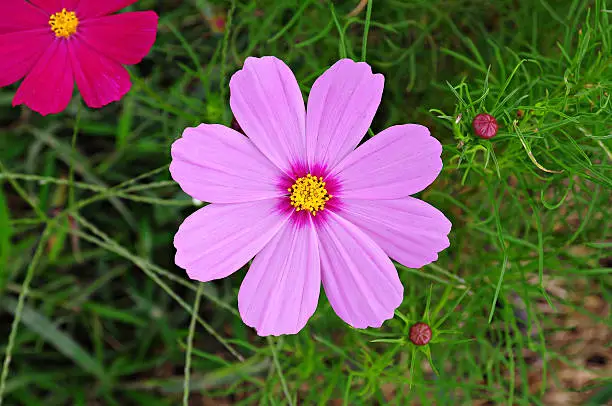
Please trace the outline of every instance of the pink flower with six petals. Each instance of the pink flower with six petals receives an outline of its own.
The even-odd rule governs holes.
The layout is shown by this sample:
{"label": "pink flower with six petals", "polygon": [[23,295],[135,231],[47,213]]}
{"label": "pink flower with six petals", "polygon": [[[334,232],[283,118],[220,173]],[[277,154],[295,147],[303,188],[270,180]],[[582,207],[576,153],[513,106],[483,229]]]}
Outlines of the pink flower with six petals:
{"label": "pink flower with six petals", "polygon": [[403,301],[403,287],[390,257],[408,267],[417,268],[436,260],[438,252],[449,246],[448,234],[452,225],[439,210],[411,196],[434,182],[442,167],[440,144],[424,126],[412,124],[390,127],[355,149],[371,124],[382,97],[384,78],[381,74],[373,74],[368,64],[341,59],[317,79],[311,90],[306,110],[297,81],[289,68],[276,57],[247,58],[243,68],[232,77],[230,102],[233,113],[248,137],[222,125],[206,124],[185,130],[182,137],[173,143],[170,173],[186,193],[196,199],[213,203],[196,211],[183,222],[175,236],[176,264],[185,269],[192,279],[207,281],[227,277],[255,257],[239,291],[238,304],[242,319],[260,335],[294,334],[303,328],[317,307],[321,283],[334,310],[344,321],[356,328],[380,327]]}
{"label": "pink flower with six petals", "polygon": [[0,0],[0,57],[0,87],[7,86],[25,77],[13,100],[13,106],[24,104],[43,115],[59,113],[67,107],[72,96],[75,81],[88,107],[98,108],[120,99],[129,91],[131,84],[128,72],[122,65],[138,64],[149,51],[155,41],[157,29],[158,16],[154,11],[131,12],[114,15],[109,15],[134,3],[138,0],[28,0]]}

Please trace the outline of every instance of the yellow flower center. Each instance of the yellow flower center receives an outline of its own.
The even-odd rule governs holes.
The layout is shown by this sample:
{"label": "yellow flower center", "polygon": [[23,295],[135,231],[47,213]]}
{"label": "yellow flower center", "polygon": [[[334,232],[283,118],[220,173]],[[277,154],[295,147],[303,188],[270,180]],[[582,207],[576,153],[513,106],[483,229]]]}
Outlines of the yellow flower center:
{"label": "yellow flower center", "polygon": [[297,211],[305,210],[309,211],[312,215],[316,215],[316,213],[323,210],[327,201],[329,201],[332,196],[327,191],[325,187],[326,185],[322,177],[318,177],[308,174],[297,179],[293,185],[289,188],[291,204],[295,209]]}
{"label": "yellow flower center", "polygon": [[76,33],[79,22],[78,18],[76,16],[75,12],[72,11],[68,12],[64,7],[61,12],[58,12],[52,15],[49,20],[49,25],[51,26],[51,30],[55,33],[56,37],[62,37],[67,38]]}

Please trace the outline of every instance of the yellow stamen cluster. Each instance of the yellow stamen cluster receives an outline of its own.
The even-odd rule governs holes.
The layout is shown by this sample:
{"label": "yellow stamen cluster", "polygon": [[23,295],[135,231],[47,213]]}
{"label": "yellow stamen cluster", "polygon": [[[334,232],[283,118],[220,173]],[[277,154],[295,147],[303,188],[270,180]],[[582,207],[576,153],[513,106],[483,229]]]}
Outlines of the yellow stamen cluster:
{"label": "yellow stamen cluster", "polygon": [[308,174],[297,179],[293,185],[288,190],[291,194],[290,196],[291,204],[295,209],[296,211],[307,210],[314,216],[318,212],[323,210],[327,201],[329,201],[332,196],[327,191],[325,187],[326,185],[322,177],[318,177]]}
{"label": "yellow stamen cluster", "polygon": [[75,12],[72,11],[68,12],[64,7],[61,12],[58,12],[52,15],[49,20],[49,25],[51,26],[51,30],[55,33],[56,37],[62,37],[67,38],[76,33],[79,22],[78,18],[76,16]]}

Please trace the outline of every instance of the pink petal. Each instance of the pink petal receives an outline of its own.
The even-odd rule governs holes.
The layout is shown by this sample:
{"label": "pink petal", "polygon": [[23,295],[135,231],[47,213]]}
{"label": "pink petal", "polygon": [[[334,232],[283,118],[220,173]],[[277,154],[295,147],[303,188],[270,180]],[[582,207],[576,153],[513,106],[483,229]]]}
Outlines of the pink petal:
{"label": "pink petal", "polygon": [[321,281],[318,243],[316,233],[311,222],[301,225],[289,222],[268,244],[255,258],[240,288],[238,299],[238,305],[243,321],[248,325],[255,328],[259,336],[290,334],[296,334],[302,329],[317,307]]}
{"label": "pink petal", "polygon": [[283,214],[278,208],[279,203],[276,199],[263,201],[233,204],[212,204],[200,209],[185,219],[174,238],[174,245],[177,250],[175,261],[178,266],[186,270],[190,278],[204,282],[226,277],[242,267],[265,246],[287,221],[290,213]]}
{"label": "pink petal", "polygon": [[69,103],[72,96],[74,84],[73,74],[69,58],[69,54],[67,41],[53,41],[26,77],[18,89],[13,100],[13,106],[23,104],[43,115],[59,113],[65,109]]}
{"label": "pink petal", "polygon": [[[82,3],[98,2],[102,3],[108,1],[106,0],[102,1],[98,0],[28,0],[29,2],[50,14],[61,12],[64,7],[69,11],[75,11],[82,1]],[[7,0],[9,1],[13,1],[13,0]],[[3,1],[8,1],[6,0],[2,0]]]}
{"label": "pink petal", "polygon": [[333,170],[333,174],[338,177],[341,185],[341,192],[336,194],[345,198],[366,199],[394,199],[408,196],[422,190],[434,181],[442,168],[442,162],[440,158],[442,148],[440,143],[434,138],[429,135],[429,130],[424,126],[413,124],[408,124],[390,127],[366,142],[352,153]]}
{"label": "pink petal", "polygon": [[280,197],[286,194],[278,186],[281,174],[280,170],[264,157],[248,138],[237,132],[221,125],[202,124],[196,128],[187,128],[180,139],[174,142],[172,149],[172,162],[169,168],[173,178],[187,194],[201,201],[217,203],[238,203]]}
{"label": "pink petal", "polygon": [[64,7],[65,8],[69,11],[75,11],[80,4],[81,3],[90,2],[96,0],[61,0],[61,5],[62,7],[56,11],[55,12],[61,11]]}
{"label": "pink petal", "polygon": [[115,61],[108,58],[92,49],[86,44],[80,40],[70,41],[70,52],[73,69],[77,85],[82,96],[87,105],[92,108],[100,108],[112,102],[120,100],[131,88],[131,83],[129,75],[125,68]]}
{"label": "pink petal", "polygon": [[33,30],[0,34],[0,87],[9,85],[24,77],[31,69],[44,52],[53,42],[52,36],[45,30]]}
{"label": "pink petal", "polygon": [[[50,14],[53,14],[62,10],[63,6],[63,0],[28,0],[28,2]],[[1,1],[7,1],[3,0]],[[48,17],[47,20],[48,22]]]}
{"label": "pink petal", "polygon": [[451,223],[440,211],[427,203],[418,199],[409,197],[395,200],[369,200],[343,199],[340,215],[358,227],[371,237],[389,256],[404,265],[411,268],[419,268],[438,259],[437,253],[443,250],[449,246],[448,234],[451,228]]}
{"label": "pink petal", "polygon": [[156,39],[158,16],[153,10],[144,12],[131,12],[85,20],[79,27],[79,32],[88,45],[104,55],[122,64],[130,65],[139,63],[149,52]]}
{"label": "pink petal", "polygon": [[375,242],[357,227],[334,213],[330,212],[317,228],[321,261],[322,282],[327,296],[335,312],[346,322],[355,328],[380,327],[384,321],[393,317],[394,311],[401,303],[403,298],[403,286],[400,281],[396,270],[390,259]]}
{"label": "pink petal", "polygon": [[81,0],[76,11],[79,18],[92,18],[107,15],[123,9],[136,2],[138,0]]}
{"label": "pink petal", "polygon": [[230,82],[230,104],[233,112],[240,126],[257,147],[275,164],[287,173],[291,173],[291,164],[304,163],[305,157],[305,111],[303,98],[297,82],[289,67],[275,57],[267,56],[260,58],[247,57],[243,68],[234,74]]}
{"label": "pink petal", "polygon": [[384,86],[384,76],[380,74],[373,74],[369,65],[362,62],[357,63],[349,59],[343,59],[337,62],[315,81],[308,98],[306,134],[308,159],[311,168],[319,165],[330,169],[355,148],[366,133],[380,103]]}
{"label": "pink petal", "polygon": [[1,0],[0,3],[0,28],[0,34],[37,29],[44,29],[49,35],[53,35],[48,24],[49,20],[49,15],[43,11],[35,7],[23,0]]}

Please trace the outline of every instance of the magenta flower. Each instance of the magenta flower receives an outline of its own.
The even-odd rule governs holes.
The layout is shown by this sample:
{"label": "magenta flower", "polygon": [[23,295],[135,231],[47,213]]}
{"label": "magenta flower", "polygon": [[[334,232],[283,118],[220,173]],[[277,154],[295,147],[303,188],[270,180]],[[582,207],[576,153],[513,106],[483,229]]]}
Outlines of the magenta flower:
{"label": "magenta flower", "polygon": [[149,51],[155,41],[158,18],[152,11],[108,15],[128,6],[138,0],[28,0],[0,0],[0,87],[7,86],[25,77],[13,100],[13,106],[24,104],[43,115],[59,113],[67,107],[72,96],[75,81],[88,107],[98,108],[122,98],[130,89],[131,83],[127,70],[122,66],[139,63]]}
{"label": "magenta flower", "polygon": [[408,267],[417,268],[436,260],[438,252],[448,247],[451,224],[440,211],[422,201],[409,196],[428,187],[441,171],[441,145],[424,126],[412,124],[391,127],[355,149],[369,127],[381,100],[385,78],[380,74],[373,74],[369,65],[345,59],[339,61],[314,82],[306,109],[297,81],[289,68],[276,57],[247,58],[243,68],[233,76],[230,83],[232,111],[248,137],[222,125],[206,124],[185,130],[182,137],[173,144],[170,172],[185,192],[196,199],[213,203],[196,211],[183,222],[175,236],[176,264],[185,269],[192,279],[207,281],[226,277],[240,268],[256,255],[239,291],[238,304],[242,319],[260,335],[294,334],[303,328],[317,307],[321,283],[334,310],[344,321],[356,328],[378,327],[393,315],[403,298],[403,287],[389,256]]}

